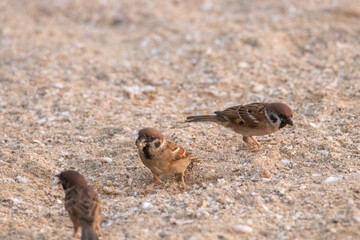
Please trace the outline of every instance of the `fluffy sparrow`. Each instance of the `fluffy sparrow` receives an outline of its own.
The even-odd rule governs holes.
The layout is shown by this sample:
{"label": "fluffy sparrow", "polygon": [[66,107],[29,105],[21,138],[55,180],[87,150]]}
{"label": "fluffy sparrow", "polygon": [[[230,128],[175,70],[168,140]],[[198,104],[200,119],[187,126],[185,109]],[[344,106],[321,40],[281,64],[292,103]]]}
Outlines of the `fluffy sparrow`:
{"label": "fluffy sparrow", "polygon": [[185,171],[191,161],[195,157],[189,157],[190,153],[186,152],[183,148],[178,146],[175,142],[165,139],[163,135],[157,130],[153,128],[144,128],[139,131],[137,140],[136,141],[136,145],[138,149],[140,157],[145,166],[150,169],[154,177],[154,182],[148,186],[146,192],[150,191],[160,180],[161,175],[181,174],[181,178],[182,188],[185,189],[186,185],[184,181]]}
{"label": "fluffy sparrow", "polygon": [[74,232],[73,237],[75,237],[78,231],[78,227],[82,227],[82,233],[81,240],[94,240],[98,239],[98,235],[101,235],[100,225],[101,221],[101,207],[102,209],[101,201],[99,197],[96,193],[88,184],[84,177],[79,173],[77,171],[67,170],[55,176],[53,184],[61,184],[65,192],[65,208],[68,212],[71,219],[73,223],[74,228]]}
{"label": "fluffy sparrow", "polygon": [[[248,144],[253,148],[260,147],[260,145],[254,136],[260,136],[273,133],[286,126],[287,124],[292,126],[293,124],[292,120],[293,114],[292,110],[286,105],[282,103],[249,103],[251,104],[234,106],[221,111],[216,111],[214,115],[188,116],[186,122],[214,122],[229,128],[238,133],[242,134],[244,142]],[[253,144],[250,140],[251,138],[254,143]]]}

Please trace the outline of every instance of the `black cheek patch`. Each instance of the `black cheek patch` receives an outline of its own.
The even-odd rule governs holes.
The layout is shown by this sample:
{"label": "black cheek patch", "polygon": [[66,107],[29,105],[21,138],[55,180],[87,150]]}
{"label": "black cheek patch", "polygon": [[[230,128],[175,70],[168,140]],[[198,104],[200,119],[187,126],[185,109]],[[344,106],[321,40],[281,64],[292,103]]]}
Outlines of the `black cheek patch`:
{"label": "black cheek patch", "polygon": [[156,142],[155,145],[156,149],[157,148],[160,146],[160,142]]}
{"label": "black cheek patch", "polygon": [[150,147],[150,144],[146,144],[144,148],[143,149],[144,154],[146,158],[147,159],[151,159],[152,157],[149,151]]}
{"label": "black cheek patch", "polygon": [[271,121],[274,123],[276,123],[277,119],[275,115],[272,113],[271,112],[270,117]]}

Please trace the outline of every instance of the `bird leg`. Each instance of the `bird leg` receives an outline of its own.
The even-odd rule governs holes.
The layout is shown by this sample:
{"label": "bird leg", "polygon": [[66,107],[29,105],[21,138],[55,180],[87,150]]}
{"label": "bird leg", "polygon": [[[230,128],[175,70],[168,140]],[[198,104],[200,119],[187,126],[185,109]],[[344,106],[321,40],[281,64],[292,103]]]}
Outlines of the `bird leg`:
{"label": "bird leg", "polygon": [[260,144],[253,136],[249,137],[254,141],[258,148],[253,150],[258,151],[262,149],[262,150],[266,149],[270,149],[269,148],[268,146],[262,146],[262,148]]}
{"label": "bird leg", "polygon": [[79,229],[78,225],[75,225],[74,223],[74,232],[72,236],[74,238],[75,238],[77,234]]}
{"label": "bird leg", "polygon": [[160,182],[160,175],[155,175],[154,173],[154,181],[150,184],[148,185],[145,191],[145,193],[149,193],[153,188],[156,184]]}
{"label": "bird leg", "polygon": [[252,136],[250,136],[250,137],[259,148],[260,148],[260,145],[258,141]]}
{"label": "bird leg", "polygon": [[99,236],[103,236],[102,231],[101,233],[100,223],[98,223],[95,229],[96,229],[97,235]]}
{"label": "bird leg", "polygon": [[73,215],[75,214],[70,214],[69,212],[69,215],[71,219],[73,224],[74,232],[72,236],[74,238],[75,238],[77,234],[79,229],[79,225],[77,221],[77,218]]}
{"label": "bird leg", "polygon": [[185,191],[186,187],[185,181],[184,180],[185,174],[183,171],[181,174],[181,185],[182,191]]}
{"label": "bird leg", "polygon": [[[255,144],[254,144],[250,141],[250,137],[243,137],[243,141],[249,145],[255,150],[257,148]],[[251,139],[253,138],[252,136]]]}

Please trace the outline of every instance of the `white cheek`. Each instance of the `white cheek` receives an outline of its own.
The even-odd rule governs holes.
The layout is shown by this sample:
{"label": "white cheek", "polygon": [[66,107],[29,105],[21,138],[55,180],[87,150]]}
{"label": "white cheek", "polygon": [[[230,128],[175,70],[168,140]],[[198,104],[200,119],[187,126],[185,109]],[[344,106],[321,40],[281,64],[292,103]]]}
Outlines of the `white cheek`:
{"label": "white cheek", "polygon": [[61,183],[60,179],[57,177],[55,177],[52,183],[52,185],[56,185]]}
{"label": "white cheek", "polygon": [[276,122],[273,124],[277,127],[275,128],[279,128],[281,123],[281,120],[278,118]]}
{"label": "white cheek", "polygon": [[279,118],[276,123],[277,123],[278,127],[279,125],[280,127],[281,121]]}

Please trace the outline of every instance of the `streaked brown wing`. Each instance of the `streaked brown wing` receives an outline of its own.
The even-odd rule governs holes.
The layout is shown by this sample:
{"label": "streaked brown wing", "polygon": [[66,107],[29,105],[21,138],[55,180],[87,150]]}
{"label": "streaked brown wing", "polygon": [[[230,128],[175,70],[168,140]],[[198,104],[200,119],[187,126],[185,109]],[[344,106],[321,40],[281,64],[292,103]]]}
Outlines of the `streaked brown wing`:
{"label": "streaked brown wing", "polygon": [[217,111],[214,113],[220,117],[224,118],[228,121],[235,124],[244,124],[244,121],[239,114],[238,109],[243,106],[241,105],[236,106],[230,107],[222,111]]}
{"label": "streaked brown wing", "polygon": [[238,110],[239,114],[244,121],[245,122],[244,126],[247,126],[252,128],[256,127],[262,122],[265,120],[265,116],[264,112],[265,108],[263,103],[252,103],[240,107]]}
{"label": "streaked brown wing", "polygon": [[183,148],[178,146],[175,142],[168,140],[167,143],[168,143],[167,146],[170,151],[174,152],[175,156],[173,160],[179,160],[187,157],[190,153],[189,153],[184,149]]}
{"label": "streaked brown wing", "polygon": [[69,213],[77,218],[81,225],[81,222],[90,223],[94,221],[95,215],[99,214],[101,209],[101,203],[100,199],[96,193],[89,187],[85,187],[80,189],[78,188],[71,191],[66,194],[65,203],[65,208]]}

